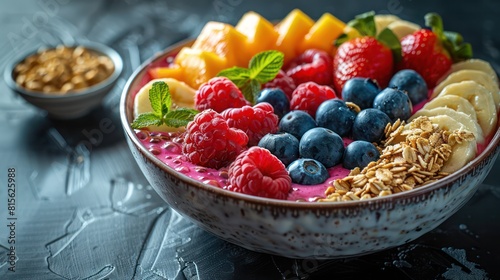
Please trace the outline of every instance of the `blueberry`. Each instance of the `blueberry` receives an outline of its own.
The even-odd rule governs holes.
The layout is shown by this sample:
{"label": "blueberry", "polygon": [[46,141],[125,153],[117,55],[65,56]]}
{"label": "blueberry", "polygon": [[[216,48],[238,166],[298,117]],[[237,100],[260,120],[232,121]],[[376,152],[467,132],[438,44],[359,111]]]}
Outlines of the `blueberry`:
{"label": "blueberry", "polygon": [[299,110],[290,111],[290,112],[283,116],[279,123],[279,131],[283,132],[287,132],[291,134],[300,140],[303,134],[310,129],[317,126],[315,120],[307,112]]}
{"label": "blueberry", "polygon": [[325,101],[321,103],[316,112],[316,122],[318,126],[327,128],[333,131],[338,134],[342,137],[347,136],[350,134],[354,120],[357,114],[349,108],[343,100],[337,99],[331,99]]}
{"label": "blueberry", "polygon": [[367,109],[363,110],[358,113],[354,122],[352,130],[352,136],[353,140],[364,140],[370,142],[379,142],[385,134],[385,127],[392,121],[385,113],[378,109],[372,108]]}
{"label": "blueberry", "polygon": [[389,83],[389,87],[394,87],[407,92],[412,104],[417,104],[423,101],[427,98],[428,92],[428,88],[426,83],[422,76],[415,71],[410,69],[404,69],[396,73],[391,79]]}
{"label": "blueberry", "polygon": [[342,138],[336,133],[329,129],[321,127],[317,127],[307,131],[303,136],[299,142],[299,153],[301,158],[311,158],[319,161],[327,168],[337,165],[341,162],[344,151],[344,143]]}
{"label": "blueberry", "polygon": [[299,158],[299,142],[297,138],[292,135],[288,133],[278,133],[276,134],[267,134],[259,140],[258,146],[262,147],[268,150],[280,160],[286,166],[290,164],[293,161]]}
{"label": "blueberry", "polygon": [[342,90],[342,96],[344,101],[354,103],[362,109],[371,108],[373,104],[374,99],[381,90],[377,84],[372,80],[368,78],[361,78],[357,77],[348,80],[345,84]]}
{"label": "blueberry", "polygon": [[343,160],[343,167],[348,169],[352,169],[356,167],[362,169],[368,165],[371,161],[375,161],[379,159],[380,154],[376,147],[372,143],[365,141],[361,140],[357,140],[349,144],[345,149]]}
{"label": "blueberry", "polygon": [[274,113],[281,119],[284,115],[290,111],[290,104],[289,100],[284,91],[279,88],[264,88],[259,94],[256,100],[256,103],[266,102],[272,105],[274,109]]}
{"label": "blueberry", "polygon": [[313,159],[304,158],[300,158],[292,162],[287,168],[289,174],[293,183],[304,185],[314,185],[323,183],[329,178],[329,174],[327,170],[324,165],[317,161]]}
{"label": "blueberry", "polygon": [[399,119],[406,121],[412,114],[412,104],[409,97],[405,92],[395,88],[386,88],[378,94],[374,100],[373,107],[382,111],[388,115],[392,122],[393,122]]}

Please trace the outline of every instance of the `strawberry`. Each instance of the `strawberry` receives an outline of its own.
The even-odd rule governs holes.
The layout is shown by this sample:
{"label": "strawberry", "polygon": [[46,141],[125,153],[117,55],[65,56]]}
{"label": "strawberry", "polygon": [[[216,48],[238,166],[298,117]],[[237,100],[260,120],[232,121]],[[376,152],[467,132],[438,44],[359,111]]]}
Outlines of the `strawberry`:
{"label": "strawberry", "polygon": [[398,39],[389,29],[385,29],[375,37],[376,31],[373,12],[369,12],[358,16],[347,24],[356,29],[362,37],[350,38],[346,35],[341,36],[336,42],[338,49],[333,60],[333,67],[334,71],[333,78],[336,92],[340,94],[346,81],[355,77],[369,78],[376,81],[381,88],[386,87],[394,71],[395,59],[398,60],[400,53],[400,44]]}
{"label": "strawberry", "polygon": [[402,55],[402,60],[399,68],[404,69],[412,69],[419,73],[425,80],[429,88],[434,88],[441,77],[447,73],[453,63],[465,59],[472,57],[472,50],[469,44],[462,44],[462,39],[460,35],[456,33],[443,31],[443,25],[441,17],[434,13],[430,13],[425,16],[426,25],[432,29],[420,29],[406,36],[401,39]]}

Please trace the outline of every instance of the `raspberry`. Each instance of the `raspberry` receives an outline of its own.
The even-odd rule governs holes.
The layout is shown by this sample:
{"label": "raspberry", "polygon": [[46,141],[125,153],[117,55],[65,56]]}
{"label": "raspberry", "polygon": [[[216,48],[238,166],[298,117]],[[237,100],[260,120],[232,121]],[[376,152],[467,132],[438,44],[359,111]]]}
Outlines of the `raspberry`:
{"label": "raspberry", "polygon": [[291,179],[283,163],[266,149],[255,146],[241,153],[229,167],[228,173],[230,185],[228,187],[229,190],[246,194],[269,198],[282,199],[286,199],[291,188]]}
{"label": "raspberry", "polygon": [[200,111],[208,109],[212,109],[219,113],[228,108],[239,108],[250,104],[244,97],[243,95],[236,85],[226,77],[214,77],[207,82],[201,85],[196,92],[195,99],[195,108]]}
{"label": "raspberry", "polygon": [[319,85],[314,82],[307,82],[301,84],[294,90],[290,104],[290,110],[302,110],[307,112],[314,118],[317,109],[321,103],[327,100],[335,98],[336,94],[332,88],[328,86]]}
{"label": "raspberry", "polygon": [[297,86],[303,83],[310,81],[316,82],[317,84],[324,85],[332,85],[333,81],[333,58],[325,51],[314,49],[309,49],[304,52],[292,60],[288,66],[286,72],[286,74],[292,78]]}
{"label": "raspberry", "polygon": [[284,91],[289,100],[291,99],[292,94],[296,87],[296,85],[293,79],[286,74],[283,70],[279,70],[279,71],[275,78],[269,82],[265,83],[262,88],[279,88]]}
{"label": "raspberry", "polygon": [[194,164],[217,169],[226,166],[237,157],[240,152],[246,147],[248,140],[248,136],[241,130],[229,127],[225,119],[218,113],[213,110],[209,109],[196,115],[194,119],[187,126],[182,147],[183,154]]}
{"label": "raspberry", "polygon": [[248,136],[248,146],[253,146],[257,145],[261,138],[268,133],[275,133],[278,129],[278,116],[274,112],[273,106],[266,102],[261,102],[252,107],[250,106],[244,106],[241,108],[233,108],[225,110],[221,113],[222,117],[226,119],[229,127],[237,128],[245,132]]}

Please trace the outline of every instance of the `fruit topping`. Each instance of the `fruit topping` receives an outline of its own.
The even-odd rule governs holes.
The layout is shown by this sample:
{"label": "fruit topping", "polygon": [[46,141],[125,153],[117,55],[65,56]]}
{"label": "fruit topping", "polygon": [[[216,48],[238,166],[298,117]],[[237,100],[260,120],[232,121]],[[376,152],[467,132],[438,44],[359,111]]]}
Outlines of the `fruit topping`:
{"label": "fruit topping", "polygon": [[266,149],[256,146],[241,153],[230,165],[228,170],[229,182],[228,190],[262,197],[280,199],[286,199],[291,188],[291,180],[285,167],[281,161]]}
{"label": "fruit topping", "polygon": [[248,137],[248,146],[253,146],[257,145],[262,137],[267,134],[277,132],[278,128],[278,118],[274,111],[273,107],[268,102],[264,102],[251,106],[244,106],[240,108],[232,108],[225,110],[221,113],[222,117],[226,120],[229,127],[240,129],[246,133]]}
{"label": "fruit topping", "polygon": [[353,140],[364,140],[370,142],[374,142],[378,143],[382,140],[385,134],[385,127],[392,121],[385,113],[378,109],[373,108],[369,108],[361,111],[357,114],[353,124],[352,131],[352,136]]}
{"label": "fruit topping", "polygon": [[201,111],[208,109],[212,109],[219,113],[229,108],[239,108],[250,104],[245,98],[239,88],[231,81],[225,77],[214,77],[207,82],[201,85],[199,89],[196,92],[195,99],[195,108]]}
{"label": "fruit topping", "polygon": [[349,108],[343,100],[339,99],[331,99],[323,102],[318,108],[316,114],[316,122],[318,126],[328,128],[342,137],[350,136],[353,124],[356,117],[356,112]]}
{"label": "fruit topping", "polygon": [[406,121],[411,116],[412,112],[412,104],[408,95],[404,92],[398,89],[394,88],[386,88],[378,94],[374,100],[373,107],[380,110],[389,116],[392,122],[393,122],[399,119]]}
{"label": "fruit topping", "polygon": [[201,84],[205,83],[223,69],[227,67],[227,63],[226,59],[212,52],[185,47],[180,50],[174,60],[174,64],[179,65],[183,70],[183,75],[184,79],[183,81],[193,88],[198,89]]}
{"label": "fruit topping", "polygon": [[265,50],[275,49],[276,41],[278,37],[278,34],[273,25],[273,24],[263,17],[255,12],[251,11],[244,14],[235,26],[235,29],[246,37],[246,52],[241,53],[239,50],[235,50],[238,56],[247,55],[248,57],[244,59],[246,65],[250,60],[252,56]]}
{"label": "fruit topping", "polygon": [[258,96],[256,101],[257,103],[266,102],[272,105],[274,109],[274,113],[281,119],[285,114],[289,112],[290,108],[290,102],[288,98],[282,89],[278,88],[264,88]]}
{"label": "fruit topping", "polygon": [[241,152],[246,146],[248,142],[248,137],[246,133],[238,129],[230,127],[224,117],[212,109],[208,109],[198,114],[197,114],[193,121],[188,124],[186,130],[182,147],[182,152],[188,159],[192,163],[203,166],[217,169],[229,165]]}
{"label": "fruit topping", "polygon": [[355,103],[361,109],[372,108],[373,104],[373,101],[378,94],[381,90],[377,84],[372,80],[368,78],[362,78],[356,77],[351,79],[347,80],[342,90],[342,97],[344,101],[349,102]]}
{"label": "fruit topping", "polygon": [[304,185],[315,185],[320,184],[324,182],[328,179],[329,175],[328,171],[322,163],[316,160],[307,158],[300,158],[291,163],[287,168],[290,176],[293,183]]}
{"label": "fruit topping", "polygon": [[452,32],[444,31],[441,17],[435,13],[430,13],[425,16],[425,25],[432,29],[420,29],[411,34],[406,36],[401,39],[402,56],[401,69],[412,69],[416,71],[423,77],[426,82],[428,87],[434,88],[439,79],[449,71],[453,62],[457,62],[472,57],[472,49],[469,43],[462,43],[463,40],[460,34]]}
{"label": "fruit topping", "polygon": [[284,53],[285,57],[285,64],[296,56],[300,53],[297,43],[301,41],[310,30],[314,24],[313,20],[299,9],[294,9],[282,20],[277,24],[275,28],[279,35],[276,41],[276,49]]}
{"label": "fruit topping", "polygon": [[226,59],[227,66],[243,66],[249,62],[245,60],[248,56],[246,54],[247,50],[246,46],[247,38],[239,32],[231,25],[226,23],[212,21],[208,21],[204,26],[194,42],[192,46],[192,49],[211,52]]}
{"label": "fruit topping", "polygon": [[488,90],[493,98],[495,106],[498,112],[500,104],[500,92],[498,83],[486,73],[478,70],[465,69],[463,70],[459,70],[450,74],[442,81],[435,87],[433,92],[432,97],[435,97],[440,94],[447,85],[464,81],[473,81],[480,84]]}
{"label": "fruit topping", "polygon": [[299,45],[299,54],[309,49],[319,49],[325,51],[331,55],[335,52],[335,47],[332,43],[336,39],[342,34],[344,29],[346,25],[345,23],[329,13],[324,13],[314,24],[309,31],[304,37],[303,41]]}
{"label": "fruit topping", "polygon": [[264,148],[268,150],[279,159],[286,167],[293,161],[299,158],[299,140],[294,136],[288,133],[277,133],[275,134],[271,133],[266,135],[259,141],[258,146]]}
{"label": "fruit topping", "polygon": [[350,143],[345,149],[343,160],[343,167],[349,169],[353,169],[357,167],[361,169],[367,166],[370,162],[379,160],[380,155],[379,151],[374,144],[363,140],[357,140]]}
{"label": "fruit topping", "polygon": [[336,92],[341,93],[345,83],[350,79],[356,77],[360,77],[369,78],[375,80],[382,88],[386,87],[393,73],[394,63],[400,57],[400,43],[396,36],[388,29],[384,29],[377,36],[374,21],[374,12],[369,12],[358,16],[347,24],[355,29],[363,36],[350,39],[347,35],[341,36],[336,42],[339,46],[333,60],[334,77],[333,75]]}
{"label": "fruit topping", "polygon": [[301,110],[295,110],[288,113],[280,120],[279,125],[279,131],[286,132],[291,134],[300,140],[304,133],[313,128],[317,127],[316,122],[312,116],[306,112]]}
{"label": "fruit topping", "polygon": [[327,100],[332,99],[336,97],[334,90],[328,86],[319,85],[314,82],[307,82],[301,84],[294,90],[290,104],[290,110],[302,110],[307,112],[313,117],[315,117],[316,111],[320,104]]}
{"label": "fruit topping", "polygon": [[314,49],[308,49],[293,59],[287,66],[286,74],[292,78],[296,85],[311,81],[321,85],[332,85],[333,69],[332,58],[330,54],[325,51]]}
{"label": "fruit topping", "polygon": [[427,98],[428,94],[428,88],[426,83],[422,76],[415,71],[411,69],[404,69],[397,72],[391,79],[389,83],[389,87],[394,87],[406,92],[411,100],[412,104],[417,104],[423,101]]}
{"label": "fruit topping", "polygon": [[309,130],[301,137],[299,144],[299,153],[301,158],[309,158],[317,160],[323,164],[327,168],[333,167],[341,162],[344,151],[344,143],[342,138],[336,133],[326,128],[318,127]]}
{"label": "fruit topping", "polygon": [[293,91],[295,90],[296,86],[296,85],[293,79],[287,75],[284,71],[280,69],[278,73],[274,79],[266,83],[261,87],[266,88],[278,88],[282,89],[288,98],[290,100],[291,100]]}

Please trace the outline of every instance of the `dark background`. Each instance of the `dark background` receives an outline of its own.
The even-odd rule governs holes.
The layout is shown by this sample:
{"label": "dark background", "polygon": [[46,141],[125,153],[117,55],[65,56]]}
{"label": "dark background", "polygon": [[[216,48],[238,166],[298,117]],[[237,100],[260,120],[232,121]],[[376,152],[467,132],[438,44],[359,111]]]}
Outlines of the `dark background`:
{"label": "dark background", "polygon": [[[500,204],[499,159],[475,196],[456,214],[438,228],[412,243],[386,251],[358,258],[325,261],[311,260],[295,260],[251,252],[225,242],[198,228],[168,208],[150,187],[135,163],[125,142],[118,114],[118,103],[122,88],[134,69],[143,61],[171,44],[188,37],[194,37],[208,20],[216,20],[235,24],[246,11],[253,10],[272,20],[283,18],[292,8],[299,8],[316,20],[326,11],[345,21],[360,13],[371,10],[381,13],[391,13],[423,25],[424,14],[433,10],[443,17],[445,29],[458,31],[473,45],[475,56],[486,59],[499,69],[500,41],[498,34],[500,3],[492,0],[466,1],[418,1],[414,0],[352,1],[251,1],[234,0],[194,1],[86,1],[66,0],[14,1],[0,0],[0,66],[2,71],[10,60],[43,44],[66,43],[90,40],[108,44],[117,50],[125,61],[124,73],[101,107],[85,118],[69,122],[52,120],[8,90],[4,82],[0,83],[0,279],[324,279],[372,279],[382,277],[392,279],[500,279],[500,247]],[[6,188],[7,168],[16,168],[17,187],[16,224],[15,232],[17,261],[15,273],[7,271],[8,240]],[[112,123],[111,129],[102,129],[103,124]]]}

